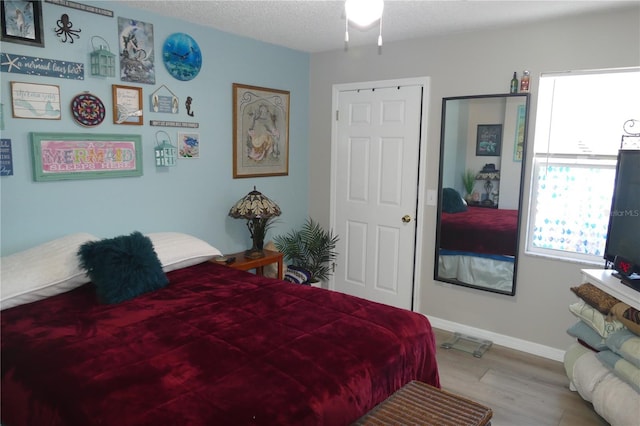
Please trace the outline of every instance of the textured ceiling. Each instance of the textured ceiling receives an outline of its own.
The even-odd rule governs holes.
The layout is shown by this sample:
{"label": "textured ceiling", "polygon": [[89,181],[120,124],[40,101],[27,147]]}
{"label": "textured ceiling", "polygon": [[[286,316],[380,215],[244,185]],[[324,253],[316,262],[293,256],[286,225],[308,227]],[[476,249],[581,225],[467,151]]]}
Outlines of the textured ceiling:
{"label": "textured ceiling", "polygon": [[[307,52],[318,52],[344,48],[345,19],[344,14],[344,1],[298,0],[270,1],[228,0],[224,1],[152,0],[122,1],[132,7],[145,10],[150,10],[162,15],[215,28],[227,32]],[[537,1],[515,0],[507,1],[473,0],[412,1],[398,0],[386,0],[382,24],[383,43],[401,40],[510,25],[607,9],[638,3],[638,1],[607,1],[549,0]],[[377,23],[364,30],[350,25],[349,36],[349,46],[376,45],[379,28]],[[180,28],[185,32],[189,29]]]}

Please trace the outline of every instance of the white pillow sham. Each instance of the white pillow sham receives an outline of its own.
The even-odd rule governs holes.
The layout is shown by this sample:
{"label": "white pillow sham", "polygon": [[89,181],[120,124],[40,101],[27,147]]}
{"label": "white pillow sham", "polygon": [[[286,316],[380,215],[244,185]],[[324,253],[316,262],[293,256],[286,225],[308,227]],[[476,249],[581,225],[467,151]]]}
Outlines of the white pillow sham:
{"label": "white pillow sham", "polygon": [[206,242],[198,238],[187,234],[175,232],[159,232],[146,234],[151,240],[165,273],[208,261],[214,257],[222,254],[219,250]]}
{"label": "white pillow sham", "polygon": [[81,245],[89,241],[99,240],[98,238],[88,233],[75,233],[42,244],[27,250],[0,258],[0,310],[39,300],[65,292],[90,282],[90,280],[85,271],[80,268],[77,253]]}
{"label": "white pillow sham", "polygon": [[609,321],[607,317],[581,299],[579,301],[569,305],[569,310],[576,316],[597,332],[601,337],[606,339],[609,334],[625,328],[625,326],[620,322],[614,319]]}

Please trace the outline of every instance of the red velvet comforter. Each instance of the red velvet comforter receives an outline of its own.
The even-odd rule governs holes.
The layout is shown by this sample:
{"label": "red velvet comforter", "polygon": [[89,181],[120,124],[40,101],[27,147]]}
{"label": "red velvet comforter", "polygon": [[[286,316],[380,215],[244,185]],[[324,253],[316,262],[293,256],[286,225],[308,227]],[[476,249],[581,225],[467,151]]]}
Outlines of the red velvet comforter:
{"label": "red velvet comforter", "polygon": [[6,310],[1,313],[2,423],[11,426],[32,425],[342,425],[351,423],[410,380],[418,379],[439,387],[433,334],[428,320],[422,315],[330,291],[263,278],[210,262],[167,273],[171,283],[165,288],[117,305],[98,305],[91,284],[51,298]]}
{"label": "red velvet comforter", "polygon": [[469,206],[467,211],[458,213],[442,213],[441,221],[440,244],[441,249],[487,254],[515,256],[517,248],[517,229],[518,211],[476,207]]}

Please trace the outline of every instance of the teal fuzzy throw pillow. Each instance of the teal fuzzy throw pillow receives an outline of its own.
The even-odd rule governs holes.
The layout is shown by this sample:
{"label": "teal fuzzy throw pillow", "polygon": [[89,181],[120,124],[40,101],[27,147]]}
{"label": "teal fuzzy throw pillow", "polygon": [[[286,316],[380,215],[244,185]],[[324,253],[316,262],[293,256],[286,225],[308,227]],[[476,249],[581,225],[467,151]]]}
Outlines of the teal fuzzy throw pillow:
{"label": "teal fuzzy throw pillow", "polygon": [[467,211],[467,205],[463,201],[459,193],[455,189],[451,188],[444,188],[442,195],[442,211],[449,213],[457,213]]}
{"label": "teal fuzzy throw pillow", "polygon": [[141,294],[159,289],[167,285],[168,280],[162,269],[161,264],[149,238],[137,231],[129,235],[89,242],[82,245],[78,252],[81,267],[86,270],[95,286],[98,299],[101,303],[112,304],[117,303],[131,299]]}

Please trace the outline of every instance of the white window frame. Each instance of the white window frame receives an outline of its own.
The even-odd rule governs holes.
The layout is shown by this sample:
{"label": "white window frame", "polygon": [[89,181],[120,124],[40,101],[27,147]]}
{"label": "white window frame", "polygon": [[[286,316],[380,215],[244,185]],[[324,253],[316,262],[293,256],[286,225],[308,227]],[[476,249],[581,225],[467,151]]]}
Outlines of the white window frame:
{"label": "white window frame", "polygon": [[537,192],[537,184],[540,173],[543,173],[547,166],[551,165],[556,166],[587,166],[605,168],[615,170],[617,158],[613,156],[603,156],[575,157],[551,155],[534,154],[532,169],[532,175],[530,191],[530,198],[527,225],[525,254],[534,255],[572,262],[585,263],[585,264],[603,266],[605,261],[602,255],[590,255],[582,253],[572,252],[539,247],[535,247],[533,243],[533,238],[535,223]]}
{"label": "white window frame", "polygon": [[[615,169],[617,161],[617,156],[609,155],[554,154],[536,149],[536,145],[534,140],[531,178],[529,192],[529,200],[526,235],[525,254],[550,258],[569,262],[602,266],[605,262],[604,257],[599,255],[590,255],[568,251],[544,248],[534,246],[533,239],[535,224],[535,216],[537,212],[537,198],[538,178],[548,165],[599,166],[606,168]],[[548,138],[552,114],[552,106],[540,104],[538,100],[534,138]],[[631,71],[637,72],[640,68],[636,67],[621,69],[597,70],[573,72],[569,73],[577,75],[600,73],[626,72]],[[543,74],[543,76],[559,76],[568,74],[564,73],[553,73]]]}

